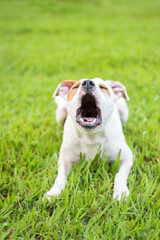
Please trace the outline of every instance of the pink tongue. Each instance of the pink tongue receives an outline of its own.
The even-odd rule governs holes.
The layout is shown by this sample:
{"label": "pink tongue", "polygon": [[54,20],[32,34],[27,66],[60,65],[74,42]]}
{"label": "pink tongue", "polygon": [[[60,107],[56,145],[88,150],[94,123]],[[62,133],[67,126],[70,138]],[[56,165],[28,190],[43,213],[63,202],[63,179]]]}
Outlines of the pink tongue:
{"label": "pink tongue", "polygon": [[89,118],[84,117],[83,120],[86,122],[93,122],[95,118],[93,118],[89,117]]}

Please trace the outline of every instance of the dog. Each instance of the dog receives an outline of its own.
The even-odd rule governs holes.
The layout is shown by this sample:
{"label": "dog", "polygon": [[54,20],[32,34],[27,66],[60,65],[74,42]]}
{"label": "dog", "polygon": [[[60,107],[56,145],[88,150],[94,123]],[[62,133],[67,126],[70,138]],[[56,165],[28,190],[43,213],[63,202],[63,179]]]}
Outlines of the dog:
{"label": "dog", "polygon": [[108,162],[114,162],[118,157],[120,152],[120,168],[114,179],[114,189],[113,198],[119,201],[124,193],[126,199],[129,194],[129,190],[127,186],[127,179],[131,168],[133,164],[133,155],[131,150],[127,144],[123,133],[122,126],[128,119],[129,111],[125,100],[129,100],[126,89],[122,83],[108,80],[103,80],[99,78],[95,78],[93,79],[82,79],[78,81],[70,80],[61,82],[55,91],[53,95],[57,104],[56,117],[57,122],[62,122],[66,118],[64,126],[63,141],[60,150],[58,165],[58,175],[55,180],[53,187],[45,194],[43,200],[46,198],[50,203],[52,196],[58,196],[65,187],[67,182],[67,177],[71,170],[71,166],[76,162],[80,160],[80,153],[85,154],[87,161],[93,159],[99,148],[101,149],[101,154],[103,154]]}

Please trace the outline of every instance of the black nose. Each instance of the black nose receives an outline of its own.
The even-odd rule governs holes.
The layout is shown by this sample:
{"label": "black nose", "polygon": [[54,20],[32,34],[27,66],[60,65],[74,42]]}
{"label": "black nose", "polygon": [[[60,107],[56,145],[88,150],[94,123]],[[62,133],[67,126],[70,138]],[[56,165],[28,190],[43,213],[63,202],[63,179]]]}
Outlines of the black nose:
{"label": "black nose", "polygon": [[93,88],[95,85],[93,81],[91,80],[85,80],[84,82],[83,80],[82,86],[87,89]]}

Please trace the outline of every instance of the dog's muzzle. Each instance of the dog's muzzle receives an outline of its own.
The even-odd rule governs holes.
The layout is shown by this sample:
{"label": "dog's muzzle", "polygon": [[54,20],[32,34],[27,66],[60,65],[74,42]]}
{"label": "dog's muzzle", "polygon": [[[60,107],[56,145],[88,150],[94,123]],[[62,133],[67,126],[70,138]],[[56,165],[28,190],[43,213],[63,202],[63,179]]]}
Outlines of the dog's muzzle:
{"label": "dog's muzzle", "polygon": [[[76,118],[76,122],[82,127],[86,129],[93,129],[99,126],[102,122],[101,111],[97,106],[95,97],[90,93],[87,93],[82,97],[81,102],[81,107],[77,109]],[[83,87],[83,84],[82,85]]]}
{"label": "dog's muzzle", "polygon": [[82,87],[82,88],[86,90],[90,90],[94,88],[95,87],[95,83],[91,80],[85,80],[84,82],[83,80]]}

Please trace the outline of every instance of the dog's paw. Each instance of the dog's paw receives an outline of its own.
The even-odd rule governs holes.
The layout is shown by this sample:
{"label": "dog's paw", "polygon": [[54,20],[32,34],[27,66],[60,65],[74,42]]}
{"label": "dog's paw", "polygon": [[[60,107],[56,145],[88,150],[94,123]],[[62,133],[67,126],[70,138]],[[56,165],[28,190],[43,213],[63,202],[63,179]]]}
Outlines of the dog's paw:
{"label": "dog's paw", "polygon": [[49,202],[50,203],[52,203],[52,200],[54,195],[49,195],[46,193],[45,193],[42,199],[43,204],[45,201],[45,200]]}
{"label": "dog's paw", "polygon": [[43,197],[42,200],[44,203],[45,199],[50,203],[52,203],[52,201],[53,197],[57,197],[60,193],[60,191],[56,190],[57,191],[53,190],[49,190],[51,191],[46,192]]}
{"label": "dog's paw", "polygon": [[129,190],[127,186],[125,185],[123,185],[118,187],[114,190],[113,197],[113,199],[118,199],[116,200],[120,201],[123,194],[125,195],[125,199],[126,201],[129,194]]}

